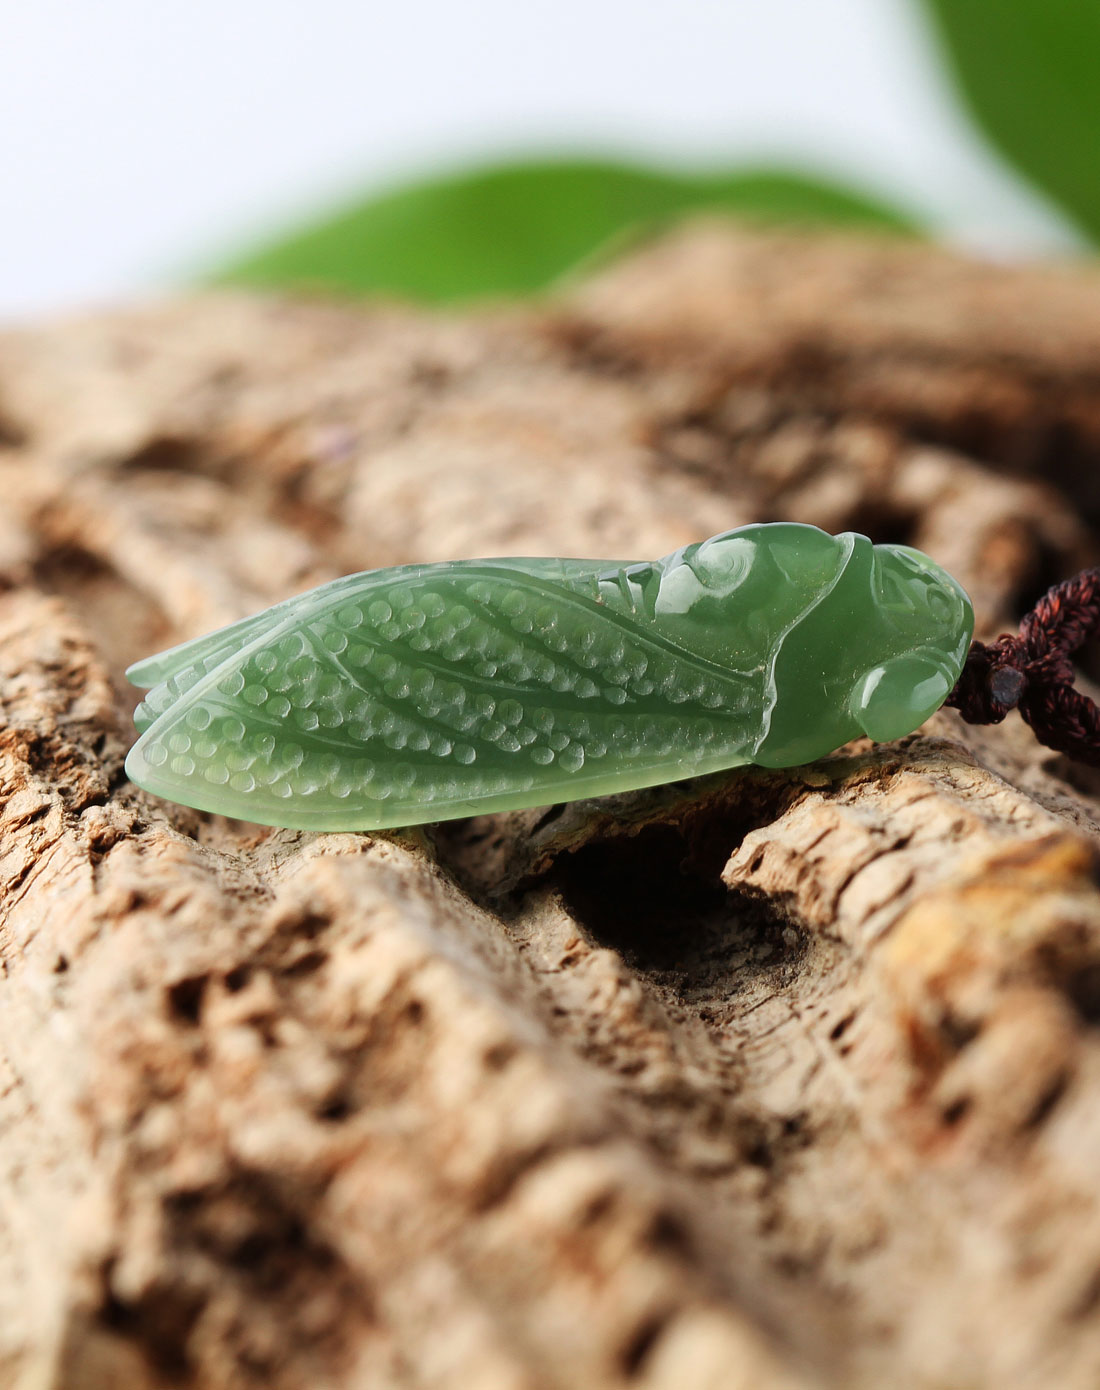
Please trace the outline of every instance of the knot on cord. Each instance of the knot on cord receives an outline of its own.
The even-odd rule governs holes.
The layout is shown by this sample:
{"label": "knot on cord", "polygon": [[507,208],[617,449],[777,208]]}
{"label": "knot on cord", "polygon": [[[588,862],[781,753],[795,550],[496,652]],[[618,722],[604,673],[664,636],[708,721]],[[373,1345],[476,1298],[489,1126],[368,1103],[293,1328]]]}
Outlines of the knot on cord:
{"label": "knot on cord", "polygon": [[991,643],[973,642],[959,680],[944,704],[958,709],[963,719],[972,724],[998,723],[1015,707],[1042,743],[1081,762],[1100,764],[1100,710],[1091,699],[1074,688],[1075,671],[1070,657],[1100,626],[1100,569],[1089,569],[1051,588],[1021,622],[1018,635],[1004,634]]}

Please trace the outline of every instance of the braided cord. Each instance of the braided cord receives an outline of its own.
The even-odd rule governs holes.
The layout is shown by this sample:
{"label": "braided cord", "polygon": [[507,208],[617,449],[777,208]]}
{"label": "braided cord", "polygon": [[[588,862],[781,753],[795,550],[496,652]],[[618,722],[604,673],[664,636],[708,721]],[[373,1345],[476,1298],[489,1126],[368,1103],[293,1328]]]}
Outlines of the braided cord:
{"label": "braided cord", "polygon": [[1100,765],[1100,710],[1091,699],[1074,688],[1075,672],[1070,658],[1100,626],[1100,568],[1094,568],[1052,587],[1022,620],[1018,635],[1003,634],[990,644],[973,642],[959,680],[944,704],[958,709],[963,719],[972,724],[997,724],[1015,707],[1042,743],[1081,762]]}

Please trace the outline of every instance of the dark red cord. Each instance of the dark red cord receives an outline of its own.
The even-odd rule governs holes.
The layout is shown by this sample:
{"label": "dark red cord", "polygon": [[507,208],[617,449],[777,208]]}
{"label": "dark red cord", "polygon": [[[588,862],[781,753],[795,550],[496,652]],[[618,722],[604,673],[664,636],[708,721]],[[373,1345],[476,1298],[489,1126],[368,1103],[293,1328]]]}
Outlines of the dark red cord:
{"label": "dark red cord", "polygon": [[1022,620],[1018,635],[1002,635],[990,644],[973,642],[959,680],[944,704],[958,709],[964,720],[973,724],[998,723],[1015,707],[1043,744],[1082,762],[1100,765],[1100,708],[1089,698],[1074,688],[1075,673],[1070,656],[1100,627],[1100,568],[1087,570],[1051,588]]}

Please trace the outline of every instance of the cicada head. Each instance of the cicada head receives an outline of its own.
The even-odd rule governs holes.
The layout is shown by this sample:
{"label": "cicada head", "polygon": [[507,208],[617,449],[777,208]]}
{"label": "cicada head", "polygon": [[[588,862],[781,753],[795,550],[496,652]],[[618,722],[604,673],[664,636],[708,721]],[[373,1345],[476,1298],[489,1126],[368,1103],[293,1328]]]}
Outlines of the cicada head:
{"label": "cicada head", "polygon": [[869,619],[874,629],[874,647],[879,660],[862,675],[853,691],[852,709],[864,731],[877,741],[888,741],[912,731],[941,706],[958,679],[969,647],[974,625],[973,609],[965,592],[953,578],[926,555],[907,546],[884,544],[875,546],[871,571],[872,609]]}

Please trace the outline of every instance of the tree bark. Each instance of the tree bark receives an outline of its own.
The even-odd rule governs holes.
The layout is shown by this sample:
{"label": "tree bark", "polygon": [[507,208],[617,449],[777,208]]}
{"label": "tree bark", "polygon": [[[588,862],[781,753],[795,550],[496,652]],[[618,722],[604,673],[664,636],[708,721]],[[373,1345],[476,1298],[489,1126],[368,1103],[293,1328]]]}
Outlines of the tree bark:
{"label": "tree bark", "polygon": [[343,572],[406,561],[507,553],[651,556],[748,520],[797,519],[926,548],[969,588],[984,636],[1011,621],[1049,583],[1095,561],[1100,502],[1100,274],[1088,268],[1005,269],[900,242],[757,234],[699,223],[536,309],[432,316],[397,307],[212,294],[0,334],[0,829],[0,1382],[27,1390],[127,1387],[429,1387],[433,1390],[1094,1386],[1100,1378],[1100,928],[1100,775],[1040,748],[1019,720],[976,731],[947,711],[898,745],[854,744],[816,765],[779,773],[751,769],[621,797],[400,833],[312,835],[251,827],[160,802],[127,784],[122,769],[135,697],[121,675],[127,662]]}

